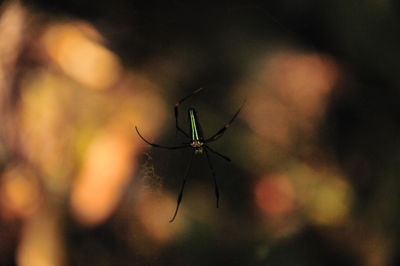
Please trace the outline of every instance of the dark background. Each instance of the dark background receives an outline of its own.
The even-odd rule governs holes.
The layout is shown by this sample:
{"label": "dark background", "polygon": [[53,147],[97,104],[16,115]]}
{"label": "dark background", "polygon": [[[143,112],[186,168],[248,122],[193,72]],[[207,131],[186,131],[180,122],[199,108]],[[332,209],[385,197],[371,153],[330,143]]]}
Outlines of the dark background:
{"label": "dark background", "polygon": [[[189,152],[146,149],[152,160],[143,155],[144,144],[140,142],[141,151],[131,157],[131,163],[139,165],[131,176],[113,213],[105,219],[90,225],[81,222],[69,210],[69,192],[60,197],[45,188],[40,191],[46,203],[56,209],[63,254],[60,265],[400,265],[399,248],[400,138],[398,102],[400,79],[398,75],[400,52],[399,2],[393,1],[271,1],[201,3],[142,1],[25,1],[21,4],[32,19],[25,22],[32,30],[18,55],[16,67],[3,71],[15,73],[15,81],[9,86],[11,103],[1,108],[10,108],[8,119],[15,121],[24,93],[23,87],[19,82],[23,76],[46,65],[47,59],[35,56],[34,36],[41,33],[47,24],[77,20],[89,22],[103,37],[103,44],[118,57],[123,67],[144,76],[159,87],[155,90],[164,99],[166,108],[149,103],[148,110],[163,113],[168,121],[152,133],[154,142],[170,144],[171,138],[176,144],[172,108],[177,100],[199,87],[205,88],[190,104],[196,104],[205,132],[215,131],[227,121],[247,97],[247,101],[238,119],[214,148],[233,159],[231,165],[213,156],[221,191],[221,208],[215,211],[211,176],[205,158],[196,158],[177,219],[184,220],[183,224],[167,224],[172,213]],[[269,105],[262,98],[252,99],[252,88],[253,80],[262,67],[260,60],[266,52],[271,59],[280,49],[292,51],[296,54],[334,62],[338,75],[334,85],[322,101],[322,111],[304,120],[312,125],[313,131],[301,130],[291,124],[302,123],[295,111],[290,113],[290,141],[282,143],[265,133],[260,133],[250,120],[252,108]],[[336,172],[350,190],[350,199],[344,197],[343,204],[348,204],[347,218],[337,222],[315,222],[312,207],[307,208],[307,191],[320,183],[330,187],[330,179],[315,173],[317,182],[296,179],[304,167],[311,169],[307,173]],[[148,227],[135,206],[152,201],[137,191],[148,165],[153,165],[155,172],[150,173],[163,179],[161,190],[172,194],[172,203],[165,206],[163,198],[146,207],[151,213],[166,209],[167,217],[158,218],[180,233],[163,238],[153,238],[145,230],[157,230],[158,226]],[[254,190],[263,178],[274,177],[276,173],[285,173],[296,195],[295,206],[282,217],[268,211],[264,213],[255,202]],[[31,215],[11,218],[3,216],[0,236],[2,265],[14,265],[23,252],[20,243]],[[1,157],[2,175],[14,164],[29,165],[40,179],[47,175],[24,155],[24,142],[16,147],[10,144],[6,136],[17,134],[16,128],[2,128],[2,144],[7,156]],[[109,99],[110,110],[119,105],[121,95],[106,92],[104,97]],[[75,176],[84,163],[77,158],[68,174]],[[271,102],[282,102],[289,110],[292,104],[272,95]],[[266,114],[260,113],[257,124],[270,123]],[[187,129],[185,107],[181,109],[180,117],[184,121],[182,126]],[[340,184],[332,193],[334,198],[343,194]],[[135,122],[141,131],[150,134],[145,125]],[[293,230],[285,231],[287,224],[296,224]],[[126,88],[135,99],[135,88]],[[137,138],[130,123],[131,138]],[[166,231],[173,230],[163,224],[160,228]],[[150,191],[161,189],[152,183]],[[273,187],[281,198],[280,187]],[[259,147],[248,143],[263,143]]]}

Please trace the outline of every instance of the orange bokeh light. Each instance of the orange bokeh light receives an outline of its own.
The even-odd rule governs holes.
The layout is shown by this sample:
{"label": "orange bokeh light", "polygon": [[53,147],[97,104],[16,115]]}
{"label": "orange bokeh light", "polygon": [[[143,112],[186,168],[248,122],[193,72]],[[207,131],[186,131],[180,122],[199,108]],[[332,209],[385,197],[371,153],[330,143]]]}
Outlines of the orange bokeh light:
{"label": "orange bokeh light", "polygon": [[28,220],[25,223],[22,231],[21,238],[16,254],[17,264],[21,266],[60,266],[65,265],[65,260],[61,225],[57,216],[57,211],[48,209],[44,207]]}
{"label": "orange bokeh light", "polygon": [[258,72],[242,85],[241,91],[246,91],[249,102],[243,115],[246,119],[251,127],[256,133],[285,148],[289,147],[295,142],[297,135],[306,136],[305,139],[309,138],[313,135],[315,127],[324,113],[329,95],[338,80],[339,72],[339,68],[332,59],[321,54],[305,54],[293,51],[280,51],[260,59],[260,63],[258,66]]}
{"label": "orange bokeh light", "polygon": [[272,83],[271,85],[277,89],[280,97],[284,103],[288,103],[299,112],[308,117],[313,117],[323,110],[323,107],[326,102],[325,96],[332,90],[338,77],[338,71],[337,67],[332,60],[321,55],[317,54],[299,54],[288,52],[279,53],[268,62],[265,75],[270,76]]}
{"label": "orange bokeh light", "polygon": [[285,176],[281,174],[276,174],[264,177],[258,181],[255,187],[254,191],[256,204],[259,209],[265,214],[272,217],[279,217],[283,216],[293,210],[294,206],[294,198],[295,194],[291,184]]}
{"label": "orange bokeh light", "polygon": [[164,243],[168,241],[186,228],[185,216],[180,213],[180,217],[170,224],[169,221],[172,217],[173,211],[176,206],[175,196],[173,197],[159,191],[144,191],[137,205],[137,214],[141,223],[145,229],[148,236],[155,241],[159,243]]}
{"label": "orange bokeh light", "polygon": [[71,198],[71,208],[77,220],[83,224],[90,225],[98,224],[108,217],[117,205],[124,189],[129,179],[129,174],[133,171],[136,166],[132,163],[132,157],[135,151],[132,138],[123,131],[119,131],[118,127],[111,127],[102,132],[95,138],[90,146],[82,169],[73,187]]}
{"label": "orange bokeh light", "polygon": [[0,201],[3,212],[12,217],[26,218],[33,214],[39,205],[41,198],[41,193],[38,180],[33,171],[32,171],[21,165],[16,165],[7,169],[1,177],[0,196]]}

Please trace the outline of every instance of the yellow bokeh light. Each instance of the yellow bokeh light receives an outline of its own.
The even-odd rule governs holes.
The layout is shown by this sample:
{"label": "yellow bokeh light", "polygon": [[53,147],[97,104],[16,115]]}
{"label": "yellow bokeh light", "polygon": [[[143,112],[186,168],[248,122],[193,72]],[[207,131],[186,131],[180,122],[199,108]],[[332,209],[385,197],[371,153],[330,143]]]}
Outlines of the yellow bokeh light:
{"label": "yellow bokeh light", "polygon": [[341,224],[346,221],[347,218],[352,205],[352,193],[348,184],[342,180],[338,179],[330,179],[319,184],[313,191],[310,196],[311,196],[307,205],[307,212],[312,222],[319,225],[336,225]]}
{"label": "yellow bokeh light", "polygon": [[346,222],[349,216],[353,206],[354,197],[354,193],[349,183],[335,168],[319,169],[313,169],[301,164],[293,164],[288,172],[297,193],[297,199],[306,215],[311,222],[317,225],[326,226],[335,226],[340,225]]}
{"label": "yellow bokeh light", "polygon": [[[64,72],[74,79],[88,87],[99,89],[105,89],[115,84],[120,74],[122,68],[117,57],[110,51],[97,42],[90,38],[84,33],[88,30],[81,30],[76,24],[68,23],[66,24],[50,26],[44,34],[43,41],[45,47],[50,56],[60,67]],[[86,29],[89,27],[86,23],[84,25]]]}

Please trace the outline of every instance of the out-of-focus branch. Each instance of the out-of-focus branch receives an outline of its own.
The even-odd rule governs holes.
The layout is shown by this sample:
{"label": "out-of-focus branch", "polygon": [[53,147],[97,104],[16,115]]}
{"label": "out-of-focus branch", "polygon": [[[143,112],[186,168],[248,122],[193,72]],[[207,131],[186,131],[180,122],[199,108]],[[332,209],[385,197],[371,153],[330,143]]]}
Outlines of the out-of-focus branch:
{"label": "out-of-focus branch", "polygon": [[18,76],[19,78],[18,62],[21,58],[21,53],[26,45],[24,36],[26,31],[26,14],[22,7],[16,2],[10,2],[3,4],[0,10],[0,39],[2,40],[0,43],[0,145],[3,146],[0,150],[0,160],[6,159],[11,154],[20,154],[19,136],[15,133],[19,132],[18,128],[16,104],[16,98],[18,87]]}

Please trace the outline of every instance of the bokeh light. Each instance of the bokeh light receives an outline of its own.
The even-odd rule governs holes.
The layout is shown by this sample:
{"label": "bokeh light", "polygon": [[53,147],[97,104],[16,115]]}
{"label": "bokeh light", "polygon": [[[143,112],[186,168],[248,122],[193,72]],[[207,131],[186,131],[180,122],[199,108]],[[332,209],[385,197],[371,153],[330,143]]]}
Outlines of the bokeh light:
{"label": "bokeh light", "polygon": [[56,211],[48,209],[41,209],[27,221],[22,232],[21,238],[17,252],[17,264],[23,266],[58,266],[65,265],[64,252],[62,241],[61,230],[59,220],[58,221]]}
{"label": "bokeh light", "polygon": [[285,50],[281,51],[277,50],[274,54],[268,54],[258,60],[257,69],[249,81],[244,83],[239,90],[247,92],[248,104],[247,111],[245,114],[250,126],[256,133],[285,148],[290,148],[300,135],[304,138],[311,138],[315,133],[315,126],[318,125],[318,121],[324,114],[328,98],[338,79],[338,69],[333,60],[321,54],[305,54],[297,51]]}
{"label": "bokeh light", "polygon": [[51,25],[45,32],[43,38],[44,47],[51,57],[61,68],[68,75],[74,79],[91,88],[102,89],[110,88],[117,80],[121,67],[118,61],[117,57],[99,43],[99,38],[95,39],[99,35],[94,28],[87,24],[75,22],[58,25]]}
{"label": "bokeh light", "polygon": [[85,224],[96,224],[103,221],[114,210],[125,187],[128,181],[130,171],[134,171],[133,166],[130,162],[132,155],[132,138],[123,134],[126,132],[119,132],[118,128],[107,129],[95,137],[88,150],[81,173],[78,176],[72,190],[71,199],[72,210],[79,221]]}
{"label": "bokeh light", "polygon": [[27,169],[21,165],[13,165],[3,173],[1,180],[0,191],[1,203],[3,215],[10,218],[17,217],[22,218],[26,218],[33,214],[40,204],[41,198],[41,188],[37,177],[32,169]]}
{"label": "bokeh light", "polygon": [[258,183],[255,188],[255,198],[257,206],[267,215],[272,217],[277,217],[282,216],[293,210],[294,206],[294,201],[295,197],[292,185],[283,175],[272,175],[274,176],[263,177]]}
{"label": "bokeh light", "polygon": [[167,222],[172,218],[172,212],[176,206],[175,196],[166,195],[158,191],[150,192],[152,191],[145,191],[141,197],[137,204],[138,209],[137,212],[138,218],[146,231],[146,234],[155,242],[164,244],[170,241],[172,241],[177,234],[182,234],[185,230],[185,217],[183,217],[175,223],[171,224]]}

